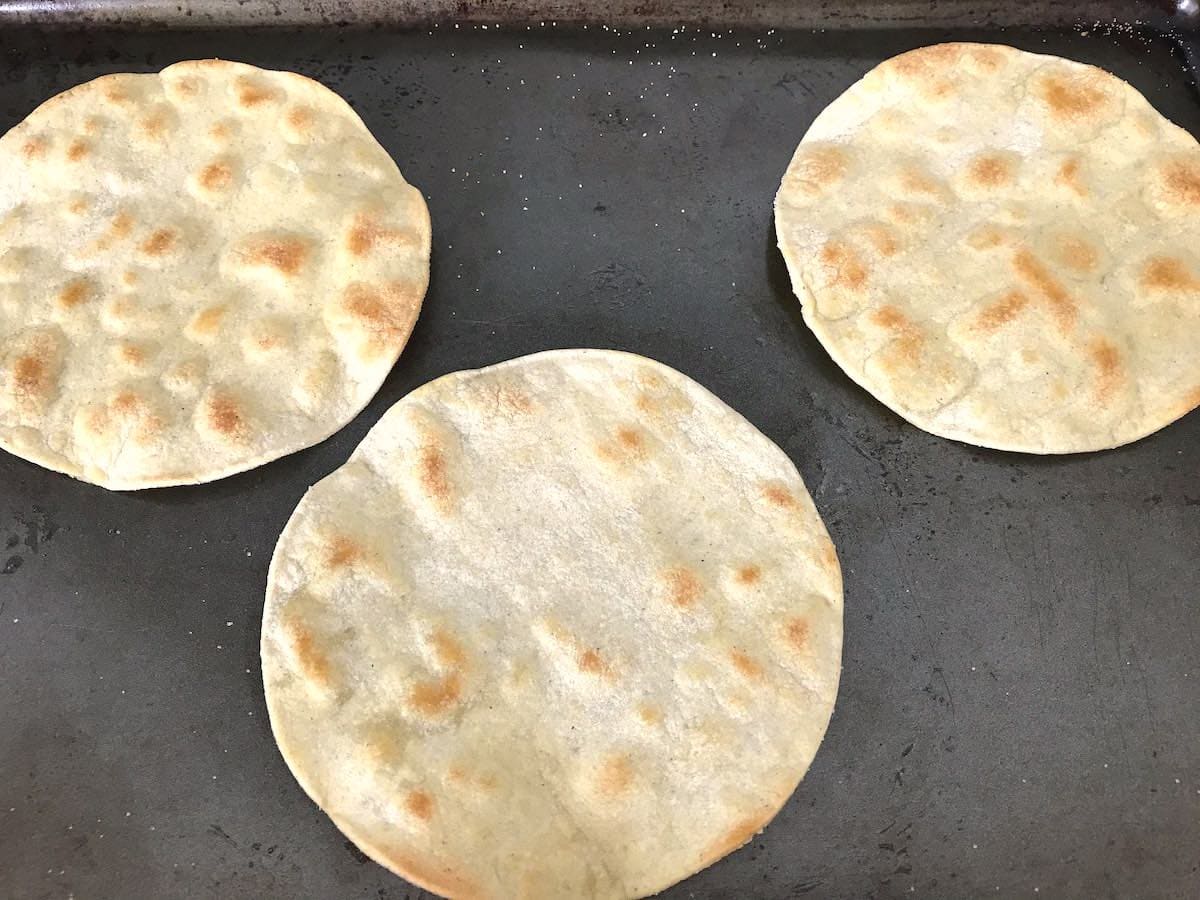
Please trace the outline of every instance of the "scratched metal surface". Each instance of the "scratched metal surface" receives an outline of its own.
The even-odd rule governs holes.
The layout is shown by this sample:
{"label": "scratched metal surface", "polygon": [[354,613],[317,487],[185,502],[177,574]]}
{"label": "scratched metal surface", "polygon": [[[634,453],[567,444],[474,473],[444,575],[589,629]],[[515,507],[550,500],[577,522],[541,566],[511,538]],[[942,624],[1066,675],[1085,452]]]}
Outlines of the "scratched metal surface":
{"label": "scratched metal surface", "polygon": [[[0,454],[0,898],[408,898],[422,895],[355,852],[293,782],[269,735],[257,663],[265,569],[278,531],[306,487],[339,465],[390,403],[433,376],[547,348],[582,345],[625,348],[661,359],[706,384],[783,446],[800,468],[841,550],[846,582],[844,674],[836,714],[811,772],[777,820],[745,849],[668,893],[672,897],[1193,897],[1200,882],[1200,571],[1200,414],[1122,451],[1051,460],[983,451],[931,437],[903,423],[842,376],[802,324],[772,237],[771,197],[798,138],[819,109],[882,57],[947,36],[944,32],[729,34],[460,28],[426,33],[299,32],[45,35],[8,28],[0,37],[0,124],[9,127],[46,96],[106,71],[156,69],[180,58],[219,55],[308,73],[344,93],[430,201],[435,229],[434,282],[411,344],[374,403],[346,429],[316,448],[212,485],[112,495]],[[1176,121],[1200,133],[1195,84],[1165,42],[1120,30],[1112,34],[963,33],[1097,62],[1128,78]]]}
{"label": "scratched metal surface", "polygon": [[711,27],[848,28],[912,27],[914,23],[938,27],[1002,27],[1036,22],[1042,27],[1067,27],[1094,22],[1142,23],[1158,29],[1195,27],[1200,20],[1200,7],[1195,0],[1031,0],[805,0],[608,0],[600,4],[589,0],[236,0],[0,0],[0,22],[52,27],[193,28],[242,28],[252,26],[382,26],[423,27],[441,23],[549,22],[582,24],[595,23],[633,27],[672,25],[685,22]]}

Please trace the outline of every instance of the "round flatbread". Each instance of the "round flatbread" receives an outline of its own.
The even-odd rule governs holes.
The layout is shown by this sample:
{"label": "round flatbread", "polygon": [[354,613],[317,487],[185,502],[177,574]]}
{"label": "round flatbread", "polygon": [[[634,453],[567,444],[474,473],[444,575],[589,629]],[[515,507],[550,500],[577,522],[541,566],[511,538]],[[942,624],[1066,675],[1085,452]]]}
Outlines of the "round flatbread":
{"label": "round flatbread", "polygon": [[876,67],[817,116],[794,155],[776,200],[777,236],[807,323],[837,363],[858,383],[910,422],[935,434],[1001,450],[1060,453],[1110,448],[1141,438],[1200,406],[1200,148],[1192,136],[1163,117],[1131,85],[1095,67],[997,45],[945,44],[907,52]]}
{"label": "round flatbread", "polygon": [[743,845],[775,815],[805,773],[827,727],[838,683],[842,633],[842,583],[834,548],[794,465],[773,443],[707,391],[671,368],[634,355],[595,349],[548,352],[437,379],[404,398],[383,417],[344,466],[308,491],[284,529],[271,564],[262,632],[263,677],[272,727],[284,757],[306,792],[367,855],[416,884],[449,897],[626,898],[655,893]]}
{"label": "round flatbread", "polygon": [[0,139],[0,447],[36,463],[109,488],[128,489],[207,481],[248,469],[323,440],[355,416],[378,389],[409,337],[429,280],[430,223],[425,203],[345,101],[318,83],[297,74],[211,60],[177,63],[157,74],[108,75],[54,96]]}

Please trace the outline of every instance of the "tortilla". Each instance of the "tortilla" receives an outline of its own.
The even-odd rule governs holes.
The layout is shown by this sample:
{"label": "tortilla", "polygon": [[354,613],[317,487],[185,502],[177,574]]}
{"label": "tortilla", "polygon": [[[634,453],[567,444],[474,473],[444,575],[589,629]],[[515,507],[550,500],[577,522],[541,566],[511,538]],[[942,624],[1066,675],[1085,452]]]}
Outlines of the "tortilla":
{"label": "tortilla", "polygon": [[404,878],[447,897],[638,897],[661,890],[745,844],[773,818],[806,771],[826,730],[838,684],[842,631],[842,583],[836,553],[799,475],[787,456],[740,416],[684,375],[637,355],[564,349],[436,379],[402,399],[372,429],[346,465],[309,490],[288,522],[271,562],[262,632],[263,678],[273,732],[285,759],[305,791],[365,853]]}
{"label": "tortilla", "polygon": [[350,107],[332,91],[300,75],[210,59],[175,64],[157,74],[120,74],[101,77],[50,99],[0,139],[0,445],[27,460],[115,490],[207,481],[242,471],[321,441],[355,416],[376,392],[405,345],[429,280],[430,227],[426,205]]}
{"label": "tortilla", "polygon": [[997,45],[945,44],[914,50],[882,63],[830,104],[814,121],[795,153],[776,199],[777,234],[805,320],[835,361],[860,385],[912,424],[938,435],[986,447],[1037,453],[1066,453],[1116,447],[1156,431],[1200,405],[1200,150],[1194,137],[1161,116],[1131,85],[1095,67]]}

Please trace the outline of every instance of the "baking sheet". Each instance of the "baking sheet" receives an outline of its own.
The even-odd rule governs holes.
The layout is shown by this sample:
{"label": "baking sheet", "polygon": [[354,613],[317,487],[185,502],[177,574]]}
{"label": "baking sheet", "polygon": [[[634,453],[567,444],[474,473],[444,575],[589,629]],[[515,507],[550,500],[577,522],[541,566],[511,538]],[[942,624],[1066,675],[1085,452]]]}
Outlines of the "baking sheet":
{"label": "baking sheet", "polygon": [[1133,82],[1170,118],[1200,135],[1200,103],[1179,49],[1165,38],[1126,28],[1064,32],[899,29],[840,32],[572,28],[443,26],[415,32],[303,30],[66,33],[8,27],[0,35],[0,112],[5,129],[54,92],[108,71],[155,70],[179,59],[215,55],[301,71],[342,92],[429,200],[435,230],[432,286],[411,343],[375,401],[354,422],[320,446],[215,484],[114,495],[0,454],[0,898],[413,898],[427,896],[364,859],[301,793],[269,736],[258,665],[259,624],[268,559],[283,522],[308,486],[341,464],[384,409],[433,376],[548,348],[587,345],[625,349],[658,358],[705,384],[777,441],[797,463],[839,547],[846,582],[844,671],[836,714],[810,773],[776,821],[745,849],[667,893],[668,897],[1195,897],[1200,883],[1200,413],[1132,446],[1108,453],[1046,459],[979,450],[932,437],[905,424],[842,375],[803,325],[774,238],[770,203],[789,157],[812,116],[881,58],[946,37],[1002,41],[1100,64]]}
{"label": "baking sheet", "polygon": [[1108,23],[1144,25],[1157,30],[1195,28],[1200,21],[1199,0],[1021,0],[720,0],[606,0],[602,4],[584,0],[235,0],[0,0],[0,22],[56,27],[189,28],[296,27],[394,26],[411,27],[481,23],[538,24],[590,23],[624,27],[675,26],[685,22],[694,26],[794,29],[804,28],[993,27],[1036,25],[1043,28]]}

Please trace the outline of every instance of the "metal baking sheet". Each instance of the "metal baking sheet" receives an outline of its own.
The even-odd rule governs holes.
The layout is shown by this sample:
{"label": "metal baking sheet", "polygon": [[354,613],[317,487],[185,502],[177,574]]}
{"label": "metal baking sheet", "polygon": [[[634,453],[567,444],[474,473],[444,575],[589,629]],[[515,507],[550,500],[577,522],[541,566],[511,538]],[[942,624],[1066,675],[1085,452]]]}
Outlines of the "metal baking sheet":
{"label": "metal baking sheet", "polygon": [[55,91],[110,71],[155,70],[181,58],[219,56],[302,71],[344,94],[429,200],[436,234],[432,286],[411,343],[373,404],[322,445],[213,485],[113,494],[0,455],[0,898],[413,898],[426,896],[363,858],[301,792],[272,743],[263,702],[257,647],[266,568],[278,532],[306,488],[342,463],[383,410],[434,376],[548,348],[587,345],[627,349],[665,361],[708,386],[784,447],[802,471],[843,557],[846,589],[844,677],[831,728],[808,776],[775,822],[746,848],[667,893],[672,898],[1197,897],[1200,880],[1200,413],[1120,451],[1052,459],[990,452],[932,437],[904,423],[843,376],[804,326],[774,241],[771,200],[792,151],[814,114],[880,59],[949,37],[999,41],[1097,63],[1133,82],[1171,119],[1200,134],[1200,102],[1178,38],[1111,25],[1061,31],[906,28],[799,31],[460,25],[414,30],[41,31],[12,25],[0,32],[0,116],[6,129]]}
{"label": "metal baking sheet", "polygon": [[1047,0],[806,0],[611,0],[599,4],[588,0],[235,0],[0,0],[0,21],[58,27],[187,28],[216,27],[374,26],[413,27],[440,24],[480,24],[589,23],[623,27],[688,24],[693,26],[795,29],[799,28],[990,27],[1037,25],[1042,28],[1102,23],[1147,26],[1161,31],[1192,27],[1200,20],[1200,2],[1193,0]]}

